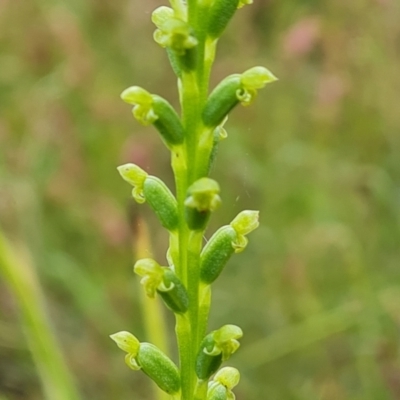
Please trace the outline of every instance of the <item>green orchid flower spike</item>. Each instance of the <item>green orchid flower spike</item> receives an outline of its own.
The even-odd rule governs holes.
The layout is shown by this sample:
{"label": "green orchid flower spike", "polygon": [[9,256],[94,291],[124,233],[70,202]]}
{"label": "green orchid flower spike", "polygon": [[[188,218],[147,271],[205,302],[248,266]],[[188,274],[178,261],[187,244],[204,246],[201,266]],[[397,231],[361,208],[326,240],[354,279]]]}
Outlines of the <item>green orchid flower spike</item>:
{"label": "green orchid flower spike", "polygon": [[156,8],[150,17],[155,26],[154,39],[166,52],[177,81],[177,88],[180,107],[178,112],[165,98],[134,85],[122,92],[121,99],[131,106],[134,118],[142,125],[155,128],[171,157],[171,163],[176,185],[172,190],[159,178],[130,163],[118,167],[119,174],[132,188],[132,196],[138,204],[148,203],[169,237],[166,267],[151,258],[139,259],[134,266],[134,272],[139,275],[145,293],[151,300],[158,296],[175,318],[178,354],[176,363],[153,344],[140,341],[126,330],[110,336],[126,354],[125,361],[130,369],[143,371],[165,393],[156,400],[166,399],[165,392],[174,400],[234,400],[233,388],[238,384],[240,375],[237,369],[230,367],[219,368],[239,349],[239,340],[244,334],[239,326],[228,324],[207,334],[213,283],[220,277],[232,255],[243,251],[248,245],[248,235],[259,226],[259,211],[243,210],[228,224],[221,227],[204,243],[205,234],[210,220],[221,204],[220,184],[209,176],[218,148],[227,137],[227,118],[237,105],[250,106],[263,88],[277,79],[273,73],[263,66],[256,66],[228,76],[210,90],[209,79],[219,39],[237,10],[252,3],[252,0],[170,0],[169,4]]}

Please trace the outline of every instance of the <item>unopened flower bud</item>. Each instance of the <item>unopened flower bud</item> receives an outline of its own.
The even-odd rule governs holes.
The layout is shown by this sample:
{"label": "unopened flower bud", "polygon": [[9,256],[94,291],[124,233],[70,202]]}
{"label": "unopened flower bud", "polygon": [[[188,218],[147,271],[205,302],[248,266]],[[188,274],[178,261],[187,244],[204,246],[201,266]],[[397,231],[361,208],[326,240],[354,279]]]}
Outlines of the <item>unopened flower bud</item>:
{"label": "unopened flower bud", "polygon": [[172,269],[167,267],[162,268],[163,272],[163,280],[161,285],[157,289],[157,291],[162,298],[167,307],[174,312],[178,314],[184,313],[188,310],[189,302],[189,298],[185,287]]}
{"label": "unopened flower bud", "polygon": [[263,88],[266,84],[278,80],[270,71],[263,67],[255,67],[246,71],[242,74],[234,74],[227,77],[220,82],[211,93],[207,101],[202,114],[203,120],[206,126],[213,127],[220,125],[229,112],[240,102],[245,106],[249,105],[253,101],[257,94],[257,90]]}
{"label": "unopened flower bud", "polygon": [[143,342],[141,343],[137,357],[137,361],[144,373],[150,377],[159,387],[161,389],[167,393],[172,394],[177,394],[180,390],[180,376],[178,368],[172,360],[168,357],[157,347],[152,344]]}
{"label": "unopened flower bud", "polygon": [[185,202],[186,210],[186,218],[189,228],[193,230],[200,230],[204,229],[208,221],[211,212],[218,208],[221,202],[219,194],[220,189],[218,184],[215,180],[208,178],[201,178],[191,185],[188,190],[188,196]]}
{"label": "unopened flower bud", "polygon": [[137,86],[133,86],[123,91],[121,97],[125,102],[134,106],[132,110],[133,115],[141,124],[145,126],[153,124],[160,134],[163,140],[168,147],[182,143],[184,139],[184,130],[179,117],[168,101],[157,95],[151,94],[142,88]]}
{"label": "unopened flower bud", "polygon": [[221,124],[231,110],[239,103],[239,99],[237,97],[237,91],[241,89],[240,74],[233,74],[222,80],[214,89],[211,93],[207,101],[202,114],[203,120],[206,126],[212,127],[216,127]]}
{"label": "unopened flower bud", "polygon": [[[198,43],[197,39],[193,35],[190,26],[186,22],[182,20],[177,18],[172,17],[164,20],[158,27],[154,34],[154,40],[162,47],[168,47],[172,49],[175,53],[181,56],[185,54],[186,51],[195,47]],[[166,17],[165,13],[162,17]]]}
{"label": "unopened flower bud", "polygon": [[154,298],[156,292],[160,295],[167,306],[169,308],[176,313],[184,313],[187,311],[189,301],[186,289],[180,280],[171,268],[167,267],[161,267],[154,259],[146,258],[137,261],[134,267],[134,272],[142,277],[141,283],[144,287],[146,293],[150,298]]}
{"label": "unopened flower bud", "polygon": [[234,252],[238,253],[243,251],[247,245],[248,240],[245,236],[258,227],[258,211],[245,210],[238,214],[230,225],[223,226],[214,233],[201,252],[200,263],[200,278],[204,283],[211,284],[220,274],[231,256]]}
{"label": "unopened flower bud", "polygon": [[121,99],[125,102],[129,104],[134,105],[132,112],[134,116],[141,124],[145,126],[153,124],[158,118],[153,109],[153,100],[151,94],[142,88],[137,86],[133,86],[124,90],[121,95]]}
{"label": "unopened flower bud", "polygon": [[200,277],[203,282],[209,284],[215,281],[222,271],[229,259],[235,251],[235,247],[233,245],[237,240],[237,233],[230,225],[222,227],[215,232],[204,247],[201,253],[200,264]]}
{"label": "unopened flower bud", "polygon": [[276,81],[277,79],[269,70],[263,67],[257,66],[259,67],[254,67],[244,72],[241,76],[241,80],[242,90],[237,92],[237,96],[240,101],[242,105],[246,106],[250,105],[257,95],[257,90],[262,88],[268,83]]}
{"label": "unopened flower bud", "polygon": [[143,192],[143,186],[146,179],[148,175],[145,171],[136,165],[131,163],[130,163],[117,167],[118,171],[123,179],[133,186],[132,195],[135,200],[140,204],[145,203],[145,198]]}
{"label": "unopened flower bud", "polygon": [[243,335],[242,330],[238,327],[234,325],[225,325],[219,329],[208,334],[202,341],[196,360],[196,368],[195,366],[196,373],[199,379],[205,380],[218,370],[222,362],[226,360],[239,348],[240,344],[238,341]]}
{"label": "unopened flower bud", "polygon": [[238,383],[240,379],[239,371],[235,368],[231,367],[225,367],[218,371],[211,382],[209,384],[207,394],[207,400],[235,400],[235,396],[232,390]]}
{"label": "unopened flower bud", "polygon": [[178,221],[177,201],[165,183],[158,178],[150,175],[145,181],[143,187],[143,192],[146,200],[157,216],[162,225],[168,230],[171,231],[177,229]]}
{"label": "unopened flower bud", "polygon": [[178,368],[159,348],[149,343],[144,342],[140,343],[136,337],[128,332],[122,331],[110,336],[123,351],[127,353],[125,357],[125,361],[129,368],[136,370],[141,370],[147,375],[164,391],[170,394],[177,394],[180,390],[180,377]]}
{"label": "unopened flower bud", "polygon": [[140,282],[143,286],[148,297],[154,298],[156,291],[162,282],[163,276],[163,269],[155,260],[148,258],[137,261],[134,266],[134,272],[138,275],[142,277]]}
{"label": "unopened flower bud", "polygon": [[254,230],[259,226],[259,211],[249,210],[244,210],[235,217],[230,224],[236,231],[239,235],[246,235],[250,233]]}
{"label": "unopened flower bud", "polygon": [[210,37],[215,39],[219,38],[233,16],[239,4],[239,0],[215,0],[209,12],[208,27],[207,32]]}
{"label": "unopened flower bud", "polygon": [[178,222],[177,201],[166,185],[159,178],[149,175],[139,167],[137,165],[129,163],[118,167],[118,170],[123,178],[125,180],[133,186],[132,194],[135,200],[139,203],[144,203],[146,200],[155,213],[164,227],[170,231],[172,231],[176,229]]}

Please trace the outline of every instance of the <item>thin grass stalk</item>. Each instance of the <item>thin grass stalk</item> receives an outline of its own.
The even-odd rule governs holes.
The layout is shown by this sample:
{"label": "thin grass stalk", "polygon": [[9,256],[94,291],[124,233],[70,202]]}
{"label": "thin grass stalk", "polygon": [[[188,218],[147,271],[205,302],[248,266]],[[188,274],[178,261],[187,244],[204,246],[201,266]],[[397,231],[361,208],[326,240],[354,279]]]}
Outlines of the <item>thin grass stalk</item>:
{"label": "thin grass stalk", "polygon": [[[21,258],[0,231],[0,270],[9,286],[19,306],[25,333],[43,387],[44,395],[47,400],[79,400],[80,396],[71,376],[59,345],[48,319],[44,304],[43,295],[32,265],[27,261],[27,257]],[[27,249],[22,249],[25,254]]]}

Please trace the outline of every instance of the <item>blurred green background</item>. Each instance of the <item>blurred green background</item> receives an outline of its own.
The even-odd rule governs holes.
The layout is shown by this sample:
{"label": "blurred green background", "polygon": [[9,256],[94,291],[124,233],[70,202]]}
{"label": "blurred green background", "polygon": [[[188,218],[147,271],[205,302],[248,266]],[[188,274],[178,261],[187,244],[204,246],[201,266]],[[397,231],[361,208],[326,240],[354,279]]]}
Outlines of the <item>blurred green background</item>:
{"label": "blurred green background", "polygon": [[[252,107],[234,110],[227,125],[229,138],[222,143],[212,176],[220,182],[224,204],[214,215],[210,232],[231,220],[242,208],[261,209],[261,227],[251,235],[247,251],[233,258],[214,288],[211,330],[225,323],[239,324],[245,332],[241,348],[230,364],[241,368],[242,380],[236,391],[238,400],[373,400],[400,399],[399,327],[400,312],[400,2],[396,0],[256,0],[252,7],[241,8],[221,41],[212,78],[213,85],[230,73],[241,72],[255,65],[267,65],[281,80],[265,89]],[[120,179],[115,166],[132,161],[173,185],[168,156],[153,128],[144,128],[132,119],[129,107],[118,98],[122,90],[135,83],[164,96],[177,106],[176,83],[163,50],[151,40],[154,28],[149,18],[153,9],[167,2],[146,0],[0,0],[0,224],[22,265],[22,275],[39,279],[45,308],[67,363],[83,399],[154,399],[147,379],[125,367],[122,354],[107,336],[119,330],[130,330],[145,341],[138,280],[132,273],[132,244],[136,242],[138,217],[149,223],[154,254],[164,263],[168,239],[147,207],[131,204],[129,187]],[[45,399],[29,348],[18,306],[18,286],[0,274],[0,400]],[[168,315],[170,342],[173,348],[173,322]]]}

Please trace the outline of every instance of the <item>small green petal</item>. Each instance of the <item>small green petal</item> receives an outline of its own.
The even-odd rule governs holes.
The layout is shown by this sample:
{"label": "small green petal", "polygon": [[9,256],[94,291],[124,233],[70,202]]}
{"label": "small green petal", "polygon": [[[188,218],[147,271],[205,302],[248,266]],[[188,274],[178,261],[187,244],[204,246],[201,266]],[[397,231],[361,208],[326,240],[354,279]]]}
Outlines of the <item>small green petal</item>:
{"label": "small green petal", "polygon": [[129,332],[125,331],[121,331],[114,334],[110,335],[110,337],[117,345],[120,349],[130,354],[136,355],[138,351],[140,346],[140,342],[139,341],[134,335]]}
{"label": "small green petal", "polygon": [[241,338],[244,335],[240,327],[233,325],[226,325],[217,330],[213,332],[214,346],[210,352],[205,349],[205,353],[209,355],[215,356],[222,353],[222,359],[226,360],[241,346],[237,339]]}
{"label": "small green petal", "polygon": [[264,87],[268,83],[276,81],[278,78],[270,71],[264,67],[258,66],[250,69],[244,72],[241,76],[241,82],[244,88],[249,89],[260,89]]}
{"label": "small green petal", "polygon": [[209,178],[201,178],[191,185],[188,190],[189,197],[186,199],[185,204],[188,207],[197,209],[199,211],[215,211],[221,203],[221,200],[218,194],[220,190],[219,184],[214,180]]}
{"label": "small green petal", "polygon": [[187,50],[195,47],[198,43],[197,39],[192,35],[190,27],[187,23],[177,18],[167,18],[163,23],[159,25],[154,35],[154,40],[163,47],[168,47],[172,49],[176,54],[180,55],[184,55]]}
{"label": "small green petal", "polygon": [[238,214],[230,224],[235,230],[238,234],[242,235],[246,235],[256,229],[259,225],[259,211],[245,210]]}
{"label": "small green petal", "polygon": [[132,105],[140,104],[147,105],[151,105],[153,101],[150,93],[144,89],[135,85],[124,90],[121,95],[121,99],[125,102]]}
{"label": "small green petal", "polygon": [[130,163],[117,167],[118,171],[123,179],[134,187],[132,191],[132,195],[137,202],[141,204],[145,202],[145,198],[143,192],[143,187],[144,183],[147,178],[148,174],[142,169],[136,165],[131,163]]}
{"label": "small green petal", "polygon": [[157,290],[162,283],[163,277],[163,269],[155,260],[148,258],[146,259],[142,259],[137,261],[134,266],[134,272],[143,278],[140,281],[144,288],[146,293],[150,298],[154,298]]}
{"label": "small green petal", "polygon": [[160,6],[153,11],[151,21],[159,28],[169,19],[174,17],[174,11],[172,8],[165,6]]}
{"label": "small green petal", "polygon": [[239,383],[240,379],[240,375],[239,371],[235,368],[231,367],[225,367],[223,368],[217,372],[213,379],[214,381],[218,382],[223,385],[230,390],[234,388]]}

